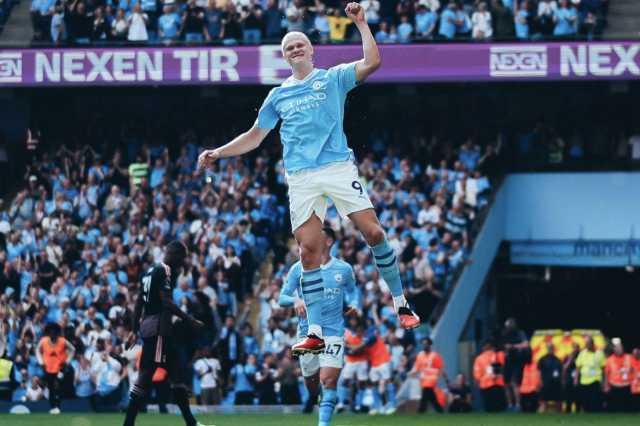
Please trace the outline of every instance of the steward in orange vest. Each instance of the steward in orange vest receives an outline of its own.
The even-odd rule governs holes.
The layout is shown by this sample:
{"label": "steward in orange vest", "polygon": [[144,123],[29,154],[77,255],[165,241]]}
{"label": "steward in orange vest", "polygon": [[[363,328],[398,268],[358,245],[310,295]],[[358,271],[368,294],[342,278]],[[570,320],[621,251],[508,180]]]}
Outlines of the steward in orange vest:
{"label": "steward in orange vest", "polygon": [[65,338],[61,336],[61,327],[55,323],[49,323],[45,328],[45,336],[40,339],[36,349],[36,354],[38,361],[43,367],[45,374],[44,378],[49,391],[49,400],[51,408],[51,412],[57,414],[60,412],[60,390],[62,375],[62,370],[68,360],[72,359],[75,353],[75,348]]}
{"label": "steward in orange vest", "polygon": [[634,368],[635,364],[633,358],[630,354],[625,354],[622,343],[619,338],[612,339],[614,352],[606,360],[604,371],[605,377],[605,382],[604,389],[607,396],[607,409],[611,412],[625,412],[630,410],[631,400],[631,384],[634,377]]}
{"label": "steward in orange vest", "polygon": [[444,405],[438,400],[437,388],[438,380],[441,375],[447,380],[446,372],[444,370],[444,364],[440,355],[436,352],[432,351],[432,346],[433,342],[430,338],[422,339],[423,349],[417,356],[411,374],[419,375],[422,389],[422,394],[419,406],[418,413],[424,413],[427,409],[429,401],[437,412],[443,412]]}
{"label": "steward in orange vest", "polygon": [[540,370],[539,372],[537,364],[531,355],[529,361],[524,367],[522,381],[519,388],[521,400],[522,411],[531,413],[536,412],[538,408],[539,394],[541,383]]}
{"label": "steward in orange vest", "polygon": [[473,372],[475,380],[480,389],[483,396],[484,409],[488,412],[494,412],[505,411],[506,405],[505,384],[503,374],[505,359],[505,354],[501,351],[497,351],[496,346],[493,342],[489,341],[484,344],[482,352],[475,358]]}

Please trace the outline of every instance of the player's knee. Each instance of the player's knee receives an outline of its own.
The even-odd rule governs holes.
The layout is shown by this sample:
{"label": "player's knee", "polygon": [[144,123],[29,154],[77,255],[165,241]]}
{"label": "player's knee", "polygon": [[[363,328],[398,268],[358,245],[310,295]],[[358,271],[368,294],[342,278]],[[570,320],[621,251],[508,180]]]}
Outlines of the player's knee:
{"label": "player's knee", "polygon": [[378,223],[369,227],[363,231],[363,235],[365,239],[370,246],[374,246],[379,244],[384,241],[385,237],[385,233],[383,229]]}
{"label": "player's knee", "polygon": [[321,378],[321,383],[323,388],[330,389],[336,389],[337,387],[337,377],[333,376],[324,376],[322,377]]}
{"label": "player's knee", "polygon": [[314,241],[306,241],[300,243],[300,257],[303,267],[307,269],[317,267],[321,264],[321,257],[322,253],[321,246],[318,242]]}

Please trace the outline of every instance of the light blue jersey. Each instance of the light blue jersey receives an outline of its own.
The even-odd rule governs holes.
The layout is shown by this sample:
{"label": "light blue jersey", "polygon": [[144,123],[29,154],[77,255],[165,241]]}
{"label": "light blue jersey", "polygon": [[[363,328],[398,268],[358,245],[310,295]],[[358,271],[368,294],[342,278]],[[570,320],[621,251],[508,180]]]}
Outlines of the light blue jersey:
{"label": "light blue jersey", "polygon": [[293,76],[284,81],[282,85],[271,90],[259,111],[256,124],[258,128],[273,129],[281,119],[282,121],[280,130],[285,170],[290,173],[301,170],[315,168],[329,163],[353,159],[353,152],[348,146],[343,128],[344,106],[347,93],[356,86],[355,63],[338,65],[327,70],[315,69],[303,80],[296,80]]}
{"label": "light blue jersey", "polygon": [[[322,327],[324,336],[343,336],[345,327],[343,308],[345,300],[349,306],[356,306],[356,300],[357,296],[355,282],[355,277],[352,267],[347,263],[339,259],[332,257],[327,264],[321,266],[324,284],[324,296],[322,310]],[[299,260],[290,269],[285,283],[281,291],[279,302],[281,306],[293,306],[295,292],[301,297],[302,293],[301,284],[302,266]],[[298,337],[305,337],[308,333],[308,323],[306,318],[300,318],[298,325]]]}

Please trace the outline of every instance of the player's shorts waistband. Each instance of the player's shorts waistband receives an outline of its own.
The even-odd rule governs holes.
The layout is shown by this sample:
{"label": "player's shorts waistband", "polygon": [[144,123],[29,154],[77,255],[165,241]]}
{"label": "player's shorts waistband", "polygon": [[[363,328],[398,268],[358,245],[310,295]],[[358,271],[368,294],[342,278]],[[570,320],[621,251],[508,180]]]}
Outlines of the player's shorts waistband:
{"label": "player's shorts waistband", "polygon": [[302,169],[291,172],[285,170],[285,177],[288,178],[292,176],[297,177],[319,172],[331,167],[334,167],[344,165],[354,165],[356,161],[352,158],[345,160],[341,160],[328,163],[315,167]]}

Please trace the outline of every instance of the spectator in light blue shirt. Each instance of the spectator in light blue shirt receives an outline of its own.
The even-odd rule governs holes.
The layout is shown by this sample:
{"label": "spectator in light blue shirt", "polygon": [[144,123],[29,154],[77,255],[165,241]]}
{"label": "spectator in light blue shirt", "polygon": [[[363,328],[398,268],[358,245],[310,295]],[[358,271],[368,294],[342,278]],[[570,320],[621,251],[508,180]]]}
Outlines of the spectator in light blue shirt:
{"label": "spectator in light blue shirt", "polygon": [[117,9],[121,9],[125,11],[127,15],[131,12],[133,8],[138,2],[138,0],[119,0],[118,3]]}
{"label": "spectator in light blue shirt", "polygon": [[472,25],[471,20],[467,12],[463,9],[458,9],[456,12],[456,25],[457,23],[456,32],[457,34],[463,36],[469,36],[472,30]]}
{"label": "spectator in light blue shirt", "polygon": [[253,405],[255,396],[254,391],[255,375],[257,371],[255,355],[248,355],[242,354],[241,357],[246,358],[246,362],[242,362],[235,365],[231,370],[230,375],[233,381],[233,387],[235,394],[235,399],[234,403],[237,405]]}
{"label": "spectator in light blue shirt", "polygon": [[193,291],[189,288],[189,284],[187,280],[183,279],[184,280],[180,280],[178,287],[174,288],[173,293],[173,300],[176,305],[180,306],[182,298],[185,297],[189,300],[193,300]]}
{"label": "spectator in light blue shirt", "polygon": [[211,40],[218,40],[220,36],[222,25],[223,12],[217,6],[215,1],[210,1],[205,11],[205,22],[208,34]]}
{"label": "spectator in light blue shirt", "polygon": [[447,39],[452,39],[455,37],[458,25],[457,18],[457,6],[455,2],[451,1],[448,5],[446,9],[442,13],[440,23],[439,35]]}
{"label": "spectator in light blue shirt", "polygon": [[250,323],[245,323],[242,328],[241,332],[243,339],[243,344],[244,352],[249,355],[254,355],[258,356],[260,352],[259,344],[258,344],[257,340],[254,335],[253,328]]}
{"label": "spectator in light blue shirt", "polygon": [[468,170],[472,171],[476,169],[479,160],[481,155],[480,148],[476,145],[472,144],[471,140],[467,140],[460,148],[458,159]]}
{"label": "spectator in light blue shirt", "polygon": [[577,31],[577,13],[574,7],[569,5],[567,0],[560,0],[560,7],[555,11],[554,16],[555,27],[554,30],[554,36],[562,37],[566,37],[575,35]]}
{"label": "spectator in light blue shirt", "polygon": [[329,37],[330,30],[328,18],[327,18],[324,7],[319,8],[314,20],[314,28],[320,35],[320,39],[322,43],[326,43],[328,41]]}
{"label": "spectator in light blue shirt", "polygon": [[419,5],[415,18],[415,26],[416,38],[421,39],[432,39],[435,31],[438,19],[438,15],[434,12],[429,10],[423,5]]}
{"label": "spectator in light blue shirt", "polygon": [[502,4],[503,4],[505,8],[513,10],[514,4],[513,0],[502,0]]}
{"label": "spectator in light blue shirt", "polygon": [[55,12],[52,16],[51,20],[50,31],[51,41],[54,43],[58,43],[64,41],[66,38],[66,29],[64,21],[64,9],[61,7],[56,7]]}
{"label": "spectator in light blue shirt", "polygon": [[384,21],[380,23],[380,25],[379,29],[376,33],[375,36],[375,40],[379,43],[385,43],[389,42],[389,37],[388,26],[387,22]]}
{"label": "spectator in light blue shirt", "polygon": [[181,20],[179,16],[173,12],[173,9],[171,5],[165,5],[163,9],[163,13],[158,20],[158,33],[160,40],[166,43],[169,43],[177,39],[179,30],[181,24]]}
{"label": "spectator in light blue shirt", "polygon": [[526,1],[521,4],[519,9],[515,16],[515,25],[516,35],[518,39],[524,40],[529,38],[529,28],[528,19],[529,15],[528,8],[528,4]]}
{"label": "spectator in light blue shirt", "polygon": [[413,32],[413,27],[409,21],[408,16],[402,14],[401,18],[401,22],[397,29],[398,35],[398,40],[402,43],[407,43],[411,41],[411,37]]}
{"label": "spectator in light blue shirt", "polygon": [[155,161],[155,164],[151,172],[150,179],[149,183],[152,189],[154,189],[161,184],[162,184],[164,177],[166,173],[166,166],[161,158],[157,158]]}

